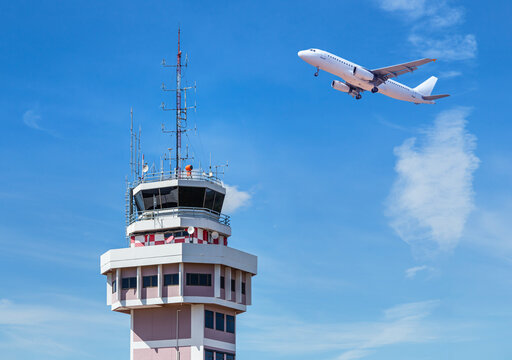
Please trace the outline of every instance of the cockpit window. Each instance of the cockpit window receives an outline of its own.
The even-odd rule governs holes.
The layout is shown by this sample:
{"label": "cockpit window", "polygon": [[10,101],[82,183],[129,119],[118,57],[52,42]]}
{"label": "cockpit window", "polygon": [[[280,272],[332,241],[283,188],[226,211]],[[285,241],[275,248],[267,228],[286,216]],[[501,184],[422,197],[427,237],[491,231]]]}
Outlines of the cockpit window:
{"label": "cockpit window", "polygon": [[313,49],[310,49],[310,51],[315,52],[317,50]]}

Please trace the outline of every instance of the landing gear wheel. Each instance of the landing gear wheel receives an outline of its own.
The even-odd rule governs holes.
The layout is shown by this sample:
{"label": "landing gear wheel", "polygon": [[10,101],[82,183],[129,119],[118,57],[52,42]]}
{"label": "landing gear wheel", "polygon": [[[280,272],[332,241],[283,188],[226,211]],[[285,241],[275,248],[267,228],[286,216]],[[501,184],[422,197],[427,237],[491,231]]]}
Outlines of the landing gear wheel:
{"label": "landing gear wheel", "polygon": [[372,93],[376,93],[380,90],[376,87],[373,87],[371,90]]}
{"label": "landing gear wheel", "polygon": [[360,100],[362,97],[362,95],[358,94],[354,97],[358,100]]}
{"label": "landing gear wheel", "polygon": [[314,75],[316,78],[319,74],[319,69],[317,66],[317,70],[314,74]]}

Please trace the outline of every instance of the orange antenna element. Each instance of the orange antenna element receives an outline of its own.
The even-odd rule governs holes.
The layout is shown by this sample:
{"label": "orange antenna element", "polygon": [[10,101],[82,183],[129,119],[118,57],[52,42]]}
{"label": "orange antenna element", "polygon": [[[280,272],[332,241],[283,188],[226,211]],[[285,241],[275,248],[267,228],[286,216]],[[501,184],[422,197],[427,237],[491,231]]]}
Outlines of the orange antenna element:
{"label": "orange antenna element", "polygon": [[185,169],[187,172],[187,176],[191,176],[192,174],[193,166],[189,164],[190,165],[186,165]]}

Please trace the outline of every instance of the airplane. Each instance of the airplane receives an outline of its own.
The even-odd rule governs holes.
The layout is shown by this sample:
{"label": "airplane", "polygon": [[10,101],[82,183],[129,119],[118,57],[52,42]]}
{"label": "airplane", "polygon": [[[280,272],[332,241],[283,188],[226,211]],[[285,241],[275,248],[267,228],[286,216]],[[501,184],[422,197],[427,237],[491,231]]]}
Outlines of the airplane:
{"label": "airplane", "polygon": [[434,100],[450,96],[448,94],[438,95],[431,95],[433,89],[438,79],[434,75],[413,89],[409,87],[390,79],[406,73],[414,71],[418,66],[437,60],[435,59],[426,58],[402,64],[370,70],[323,50],[311,48],[313,49],[299,51],[298,56],[303,60],[316,68],[315,76],[318,76],[320,70],[326,71],[343,79],[345,82],[333,80],[331,84],[332,88],[349,94],[358,100],[362,97],[361,92],[370,91],[373,93],[380,93],[389,97],[418,104],[424,103],[435,104]]}

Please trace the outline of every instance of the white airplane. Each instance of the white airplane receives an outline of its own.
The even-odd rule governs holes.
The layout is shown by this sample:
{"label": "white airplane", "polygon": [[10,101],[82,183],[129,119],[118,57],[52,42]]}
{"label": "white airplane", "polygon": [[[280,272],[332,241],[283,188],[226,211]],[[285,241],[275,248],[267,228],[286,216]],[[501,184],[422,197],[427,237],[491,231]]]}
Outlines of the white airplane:
{"label": "white airplane", "polygon": [[298,56],[303,60],[311,65],[315,66],[317,70],[314,75],[318,76],[320,69],[342,78],[345,82],[333,80],[331,86],[335,89],[349,94],[357,99],[361,99],[361,92],[368,90],[374,93],[378,92],[395,99],[411,102],[418,104],[423,103],[434,104],[434,100],[450,96],[446,94],[442,95],[430,95],[438,79],[434,75],[413,89],[390,79],[406,73],[414,71],[418,66],[437,60],[427,58],[410,62],[387,67],[371,70],[365,68],[328,52],[317,49],[298,51]]}

